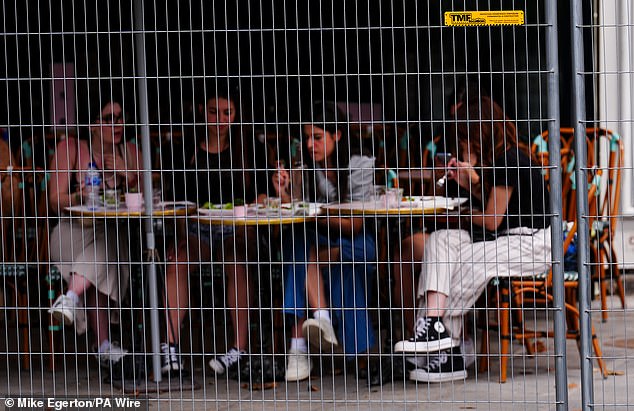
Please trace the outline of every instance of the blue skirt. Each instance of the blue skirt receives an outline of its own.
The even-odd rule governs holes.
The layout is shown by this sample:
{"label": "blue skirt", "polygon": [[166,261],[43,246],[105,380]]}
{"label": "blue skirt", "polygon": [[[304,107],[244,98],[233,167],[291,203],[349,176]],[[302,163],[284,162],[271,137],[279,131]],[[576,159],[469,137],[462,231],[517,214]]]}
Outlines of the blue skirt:
{"label": "blue skirt", "polygon": [[339,247],[339,261],[327,265],[331,268],[322,270],[326,292],[328,296],[333,315],[333,321],[339,340],[343,345],[344,352],[350,356],[368,351],[375,343],[375,334],[371,325],[367,309],[368,292],[372,289],[376,270],[376,247],[374,237],[363,231],[354,237],[341,237],[334,233],[329,236],[318,233],[310,229],[303,230],[295,228],[286,232],[283,249],[284,295],[284,308],[286,313],[306,319],[308,307],[306,284],[307,261],[312,248],[316,246]]}

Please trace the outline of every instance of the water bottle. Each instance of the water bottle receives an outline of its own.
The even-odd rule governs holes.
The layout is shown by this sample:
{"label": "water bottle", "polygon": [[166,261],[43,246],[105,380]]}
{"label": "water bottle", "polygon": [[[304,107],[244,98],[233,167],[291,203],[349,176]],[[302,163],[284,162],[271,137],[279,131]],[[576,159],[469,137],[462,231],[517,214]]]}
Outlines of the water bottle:
{"label": "water bottle", "polygon": [[305,168],[303,164],[299,163],[295,163],[291,169],[290,173],[291,175],[291,200],[295,202],[296,201],[307,201],[306,188],[304,182],[304,176]]}
{"label": "water bottle", "polygon": [[99,200],[101,185],[101,175],[99,170],[95,162],[90,162],[86,171],[85,175],[84,196],[86,200],[86,205],[91,209],[96,209],[100,202]]}

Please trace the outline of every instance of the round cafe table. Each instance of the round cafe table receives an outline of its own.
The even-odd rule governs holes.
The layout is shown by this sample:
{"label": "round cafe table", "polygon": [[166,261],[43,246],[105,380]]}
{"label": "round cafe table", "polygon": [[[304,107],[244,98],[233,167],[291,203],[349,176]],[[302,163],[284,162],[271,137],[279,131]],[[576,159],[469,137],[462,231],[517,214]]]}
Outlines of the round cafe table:
{"label": "round cafe table", "polygon": [[[90,207],[82,205],[66,207],[65,210],[71,216],[87,218],[140,217],[144,217],[144,210],[131,210],[122,205],[115,207],[103,207],[105,206]],[[183,216],[190,215],[195,211],[197,207],[195,203],[184,201],[177,201],[175,202],[162,202],[153,206],[152,217],[160,217]]]}
{"label": "round cafe table", "polygon": [[388,241],[390,221],[420,217],[434,223],[440,220],[444,223],[452,223],[459,220],[460,214],[460,206],[469,199],[463,198],[450,198],[434,196],[412,196],[404,198],[396,207],[388,207],[384,199],[375,199],[367,201],[357,201],[346,203],[327,204],[322,207],[325,213],[334,213],[356,217],[374,218],[385,220],[385,224],[381,224],[378,234],[378,252],[379,288],[379,298],[385,306],[389,306],[391,290],[389,275],[389,266],[391,262],[389,244],[396,243]]}
{"label": "round cafe table", "polygon": [[189,218],[200,223],[212,225],[241,226],[272,226],[290,224],[309,222],[315,220],[316,216],[244,216],[240,217],[228,216],[213,216],[197,214]]}
{"label": "round cafe table", "polygon": [[198,209],[198,214],[189,218],[202,224],[232,226],[276,226],[290,224],[302,223],[314,221],[321,212],[323,205],[315,203],[306,203],[308,206],[305,213],[298,214],[282,208],[278,210],[254,209],[248,209],[246,215],[236,216],[233,210],[216,210]]}
{"label": "round cafe table", "polygon": [[457,209],[468,199],[464,198],[451,198],[436,196],[414,196],[407,197],[395,207],[388,207],[385,201],[380,200],[358,201],[343,203],[329,204],[322,207],[326,212],[331,211],[335,211],[342,214],[382,217],[415,217],[431,215],[445,217],[454,214],[452,211]]}

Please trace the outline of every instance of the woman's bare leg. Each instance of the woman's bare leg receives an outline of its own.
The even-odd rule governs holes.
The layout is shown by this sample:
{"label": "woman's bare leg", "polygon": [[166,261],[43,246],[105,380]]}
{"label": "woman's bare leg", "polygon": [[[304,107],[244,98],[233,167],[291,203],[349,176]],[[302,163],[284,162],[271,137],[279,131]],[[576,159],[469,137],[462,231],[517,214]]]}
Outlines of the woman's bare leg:
{"label": "woman's bare leg", "polygon": [[291,334],[291,338],[304,338],[302,328],[304,321],[305,323],[305,318],[302,318],[296,317],[296,324],[292,326]]}
{"label": "woman's bare leg", "polygon": [[167,329],[168,341],[172,344],[179,344],[180,340],[180,332],[182,323],[189,307],[189,275],[193,270],[198,268],[196,263],[203,259],[208,259],[210,252],[209,248],[195,236],[190,236],[188,241],[182,241],[178,246],[176,252],[169,251],[167,258],[168,262],[166,267],[165,286],[166,303],[168,320]]}
{"label": "woman's bare leg", "polygon": [[[319,263],[317,261],[317,253],[314,247],[310,250],[309,257],[309,262],[307,265],[306,288],[309,307],[314,310],[321,309],[328,309],[328,305],[325,294],[324,283]],[[327,264],[330,261],[323,261]]]}
{"label": "woman's bare leg", "polygon": [[403,309],[403,321],[408,331],[413,332],[413,328],[415,320],[416,299],[417,289],[416,285],[419,272],[414,267],[420,267],[424,256],[424,244],[429,235],[424,233],[417,233],[402,240],[401,248],[395,252],[393,267],[394,284],[393,293],[394,304],[396,307],[401,306]]}
{"label": "woman's bare leg", "polygon": [[104,294],[97,291],[95,287],[91,287],[86,292],[86,311],[88,326],[94,333],[96,347],[99,347],[104,341],[109,339],[109,317],[108,312],[109,298]]}
{"label": "woman's bare leg", "polygon": [[227,280],[226,288],[227,302],[234,331],[234,347],[242,351],[248,351],[249,343],[249,311],[253,294],[251,285],[249,279],[247,266],[245,263],[247,260],[247,244],[254,244],[256,234],[252,229],[245,232],[237,232],[235,236],[229,239],[225,242],[225,248],[224,252],[226,259],[224,270]]}
{"label": "woman's bare leg", "polygon": [[426,294],[425,316],[430,317],[441,317],[445,314],[447,296],[441,293],[433,291],[428,291]]}
{"label": "woman's bare leg", "polygon": [[228,262],[225,267],[225,273],[227,277],[227,286],[226,290],[227,300],[227,304],[230,311],[231,320],[234,327],[234,345],[236,349],[247,351],[249,340],[249,315],[251,288],[248,279],[246,264],[234,263]]}
{"label": "woman's bare leg", "polygon": [[84,276],[73,272],[69,281],[68,290],[74,292],[77,296],[81,296],[85,292],[92,286],[92,283],[87,280]]}

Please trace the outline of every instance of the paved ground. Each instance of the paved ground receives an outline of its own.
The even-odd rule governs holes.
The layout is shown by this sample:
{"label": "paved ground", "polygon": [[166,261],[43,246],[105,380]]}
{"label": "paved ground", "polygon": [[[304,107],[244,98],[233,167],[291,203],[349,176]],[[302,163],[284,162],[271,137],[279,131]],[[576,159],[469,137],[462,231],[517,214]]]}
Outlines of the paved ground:
{"label": "paved ground", "polygon": [[[539,410],[555,408],[554,364],[552,340],[545,340],[546,351],[533,358],[524,355],[523,346],[513,344],[512,372],[506,384],[498,383],[498,368],[497,347],[492,347],[491,365],[488,373],[477,373],[473,368],[469,370],[469,377],[464,381],[442,384],[415,384],[404,379],[378,387],[367,388],[364,380],[357,380],[354,375],[342,374],[333,377],[330,372],[309,382],[295,383],[280,383],[274,388],[261,391],[254,391],[233,380],[213,378],[203,366],[205,357],[194,357],[194,377],[197,387],[173,388],[168,392],[149,394],[151,409],[286,410],[370,410],[416,410],[420,409],[467,410]],[[53,373],[48,371],[34,354],[34,369],[30,371],[20,370],[15,351],[3,348],[0,369],[0,392],[15,396],[19,395],[120,396],[123,392],[108,382],[101,382],[104,377],[94,362],[86,360],[85,356],[68,356],[64,367]],[[634,328],[628,327],[634,320],[634,311],[625,312],[621,310],[612,312],[607,323],[595,322],[608,368],[622,375],[613,375],[604,380],[595,368],[594,377],[595,403],[603,409],[627,409],[627,404],[634,403],[634,395],[627,392],[634,387],[634,365],[631,359],[634,352]],[[570,410],[581,409],[581,383],[578,351],[574,341],[568,341],[568,391]],[[629,306],[634,308],[634,296],[629,296]],[[542,315],[540,323],[547,324]]]}

